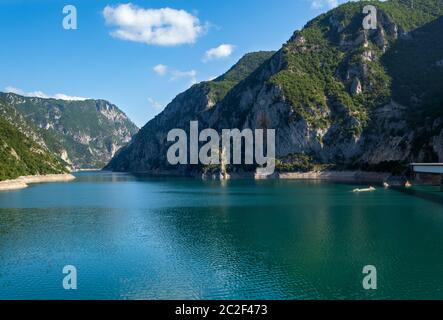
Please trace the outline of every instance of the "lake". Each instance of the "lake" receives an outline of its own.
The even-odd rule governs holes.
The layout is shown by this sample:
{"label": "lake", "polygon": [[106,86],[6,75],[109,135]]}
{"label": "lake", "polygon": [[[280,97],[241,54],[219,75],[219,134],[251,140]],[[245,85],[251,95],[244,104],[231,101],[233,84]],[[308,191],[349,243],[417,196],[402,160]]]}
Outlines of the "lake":
{"label": "lake", "polygon": [[[151,178],[120,174],[92,172],[78,174],[75,182],[34,185],[24,190],[0,193],[0,299],[410,299],[443,298],[443,196],[438,187],[420,187],[407,193],[379,188],[374,193],[358,194],[351,193],[357,185],[309,181],[263,181],[241,180],[221,182],[176,178]],[[362,289],[363,268],[366,264],[377,267],[378,290],[368,291]],[[71,264],[77,268],[78,290],[64,290],[62,268]]]}

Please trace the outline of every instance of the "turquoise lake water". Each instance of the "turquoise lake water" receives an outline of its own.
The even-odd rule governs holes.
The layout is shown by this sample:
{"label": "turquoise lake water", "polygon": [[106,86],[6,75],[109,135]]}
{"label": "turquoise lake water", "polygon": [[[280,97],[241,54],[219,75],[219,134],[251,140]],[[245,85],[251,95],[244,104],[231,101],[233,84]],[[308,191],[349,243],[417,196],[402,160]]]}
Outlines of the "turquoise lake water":
{"label": "turquoise lake water", "polygon": [[[0,193],[0,299],[264,299],[443,299],[443,196],[438,187],[422,187],[407,193],[379,188],[375,193],[355,194],[351,192],[357,185],[295,181],[251,181],[207,182],[190,179],[168,179],[135,177],[130,175],[106,173],[80,173],[76,182],[33,185],[25,190]],[[364,291],[362,268],[367,265],[375,265],[378,273],[378,290]],[[74,265],[77,270],[78,290],[63,290],[64,265]]]}

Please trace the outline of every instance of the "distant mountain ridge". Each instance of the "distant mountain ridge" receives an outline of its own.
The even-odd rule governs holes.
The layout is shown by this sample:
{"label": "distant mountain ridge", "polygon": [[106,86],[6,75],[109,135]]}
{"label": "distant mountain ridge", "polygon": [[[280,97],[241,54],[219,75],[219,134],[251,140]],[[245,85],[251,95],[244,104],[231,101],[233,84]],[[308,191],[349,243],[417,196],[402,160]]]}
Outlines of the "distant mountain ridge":
{"label": "distant mountain ridge", "polygon": [[[289,41],[277,53],[261,56],[253,53],[249,55],[262,63],[254,63],[246,72],[235,66],[226,74],[213,81],[199,83],[176,97],[161,114],[147,124],[134,138],[131,143],[115,156],[106,168],[114,171],[149,172],[169,171],[177,173],[197,172],[203,168],[192,166],[171,167],[165,160],[169,144],[166,140],[167,133],[174,128],[188,129],[189,121],[197,120],[202,128],[213,128],[219,130],[226,128],[276,128],[276,150],[280,168],[307,170],[314,164],[320,164],[368,170],[396,170],[413,161],[443,161],[443,93],[440,88],[443,81],[443,0],[415,0],[412,8],[409,0],[391,0],[386,2],[372,1],[346,3],[312,20],[300,31],[296,31]],[[363,5],[377,6],[377,30],[362,30]],[[230,74],[240,73],[241,77],[234,76],[231,82]]]}
{"label": "distant mountain ridge", "polygon": [[70,101],[32,97],[26,97],[11,93],[0,93],[0,98],[19,112],[26,121],[39,129],[40,137],[49,150],[59,157],[74,169],[102,168],[120,148],[130,141],[133,135],[137,133],[138,129],[118,107],[104,100]]}
{"label": "distant mountain ridge", "polygon": [[50,174],[59,174],[68,172],[64,162],[49,151],[43,141],[37,128],[28,125],[20,113],[0,99],[0,180],[14,179],[20,176]]}

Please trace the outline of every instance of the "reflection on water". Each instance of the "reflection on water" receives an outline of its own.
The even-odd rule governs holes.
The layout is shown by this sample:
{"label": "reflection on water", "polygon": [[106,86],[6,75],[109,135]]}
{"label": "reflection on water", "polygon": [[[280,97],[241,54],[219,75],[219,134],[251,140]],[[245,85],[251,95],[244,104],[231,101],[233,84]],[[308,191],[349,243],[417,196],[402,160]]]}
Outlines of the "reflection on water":
{"label": "reflection on water", "polygon": [[443,194],[441,190],[440,191],[440,186],[416,186],[412,188],[397,188],[396,190],[415,197],[434,202],[438,204],[443,205]]}
{"label": "reflection on water", "polygon": [[[327,299],[443,298],[443,255],[443,205],[391,190],[378,190],[374,193],[357,195],[351,192],[355,186],[341,184],[288,181],[228,181],[224,186],[219,182],[188,179],[169,179],[134,177],[129,175],[105,173],[81,173],[75,182],[37,185],[21,191],[0,193],[0,298],[193,299]],[[376,265],[379,275],[379,291],[365,292],[361,286],[363,265]],[[65,291],[62,287],[62,267],[68,264],[76,265],[78,272],[78,291]]]}

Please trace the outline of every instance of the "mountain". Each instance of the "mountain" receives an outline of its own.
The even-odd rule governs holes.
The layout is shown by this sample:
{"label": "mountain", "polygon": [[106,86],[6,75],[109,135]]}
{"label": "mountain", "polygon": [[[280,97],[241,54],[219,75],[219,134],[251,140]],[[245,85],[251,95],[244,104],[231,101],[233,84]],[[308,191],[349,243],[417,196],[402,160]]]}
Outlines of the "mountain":
{"label": "mountain", "polygon": [[215,109],[225,97],[235,86],[246,78],[258,67],[265,61],[271,57],[275,52],[263,52],[250,53],[245,56],[225,74],[212,81],[207,81],[194,85],[187,91],[179,95],[166,107],[164,111],[148,123],[133,139],[129,145],[121,150],[111,161],[105,168],[105,170],[140,172],[146,172],[155,170],[174,169],[176,168],[168,168],[166,156],[167,149],[166,137],[169,130],[176,128],[185,128],[189,127],[189,122],[193,120],[199,119],[206,124],[208,119]]}
{"label": "mountain", "polygon": [[70,101],[32,97],[25,97],[11,93],[0,93],[0,98],[17,111],[28,125],[36,127],[39,133],[39,140],[53,153],[74,169],[102,168],[110,160],[119,149],[131,140],[132,136],[137,133],[138,129],[118,107],[104,100]]}
{"label": "mountain", "polygon": [[[312,20],[300,31],[296,31],[287,43],[276,53],[263,57],[262,62],[251,64],[251,68],[239,68],[243,59],[257,61],[254,54],[246,56],[226,74],[213,81],[197,84],[175,98],[161,114],[147,124],[134,138],[130,144],[115,156],[106,168],[117,171],[151,172],[172,170],[177,173],[186,173],[203,169],[195,167],[172,167],[167,164],[166,157],[168,146],[166,136],[170,129],[181,128],[187,131],[191,120],[199,120],[200,127],[220,130],[224,128],[276,128],[276,152],[279,170],[308,170],[314,165],[371,170],[402,171],[410,161],[443,161],[443,93],[440,86],[443,81],[443,0],[415,0],[412,7],[410,0],[391,0],[386,2],[372,1],[346,3]],[[377,29],[363,30],[363,7],[369,3],[377,7]],[[229,77],[238,73],[242,76]]]}
{"label": "mountain", "polygon": [[19,113],[13,108],[0,99],[0,180],[14,179],[20,176],[48,174],[58,174],[67,172],[63,162],[51,153],[43,144],[38,131],[34,128],[30,127]]}

